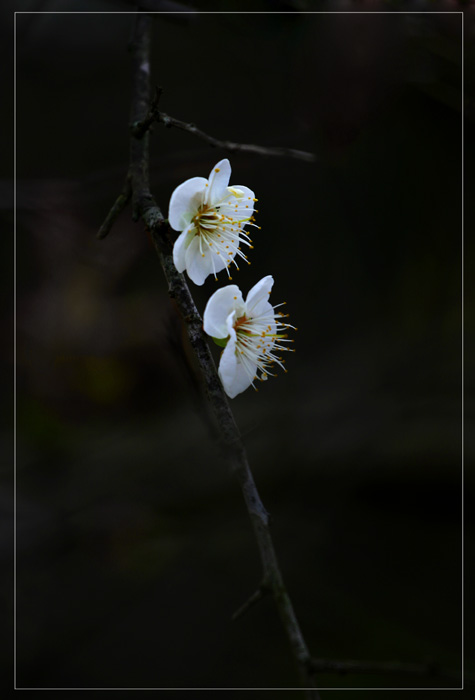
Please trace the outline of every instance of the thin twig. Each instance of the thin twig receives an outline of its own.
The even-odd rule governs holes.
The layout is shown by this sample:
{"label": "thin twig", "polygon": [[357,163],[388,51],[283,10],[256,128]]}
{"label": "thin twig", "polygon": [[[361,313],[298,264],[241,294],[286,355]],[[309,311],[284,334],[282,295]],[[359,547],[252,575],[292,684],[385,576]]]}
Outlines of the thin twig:
{"label": "thin twig", "polygon": [[122,191],[117,198],[100,228],[96,236],[99,239],[103,239],[107,236],[116,220],[127,204],[130,199],[132,192],[129,177],[127,177]]}
{"label": "thin twig", "polygon": [[304,151],[283,147],[265,147],[258,145],[237,143],[226,140],[220,140],[202,131],[192,123],[187,123],[170,116],[160,111],[152,104],[150,109],[146,116],[143,120],[132,122],[131,131],[138,138],[142,138],[144,134],[148,132],[151,126],[154,122],[161,123],[169,128],[174,127],[188,132],[207,142],[210,146],[222,149],[233,153],[238,152],[250,153],[263,156],[280,157],[288,157],[315,163],[316,158],[314,154]]}
{"label": "thin twig", "polygon": [[267,583],[262,583],[256,591],[251,595],[247,601],[236,610],[232,617],[233,622],[243,615],[266,595],[266,594],[271,592],[269,587]]}

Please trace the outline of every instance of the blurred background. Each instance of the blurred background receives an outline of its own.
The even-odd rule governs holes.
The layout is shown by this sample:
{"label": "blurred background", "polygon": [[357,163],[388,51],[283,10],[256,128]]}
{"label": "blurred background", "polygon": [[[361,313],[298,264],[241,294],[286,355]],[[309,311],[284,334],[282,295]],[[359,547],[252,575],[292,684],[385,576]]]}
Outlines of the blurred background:
{"label": "blurred background", "polygon": [[[194,16],[155,16],[152,81],[164,88],[160,109],[221,139],[314,152],[316,162],[233,154],[231,184],[252,187],[260,201],[251,264],[232,276],[244,293],[265,274],[274,275],[273,303],[284,301],[297,330],[286,373],[231,401],[261,496],[273,519],[273,533],[284,576],[310,649],[315,657],[436,663],[453,671],[453,679],[367,674],[321,674],[319,684],[326,688],[459,687],[461,660],[461,486],[462,24],[460,10],[465,9],[465,185],[467,214],[472,213],[475,96],[473,35],[475,20],[473,2],[212,2],[198,0]],[[236,623],[230,618],[260,581],[260,562],[240,490],[209,433],[182,324],[169,297],[160,265],[142,224],[133,224],[129,207],[103,242],[94,237],[123,183],[128,164],[130,60],[127,50],[134,19],[128,2],[32,0],[20,8],[42,13],[16,15],[17,70],[17,682],[19,687],[162,688],[293,688],[299,683],[272,600],[265,600]],[[177,130],[155,126],[151,146],[151,189],[166,214],[172,189],[190,176],[207,176],[216,161],[229,155]],[[474,441],[468,427],[473,411],[470,380],[466,385],[465,485],[466,537],[473,533]],[[201,314],[210,295],[227,280],[225,274],[191,289]],[[465,316],[467,378],[473,368],[473,318]],[[3,221],[12,225],[9,171],[2,180]],[[199,14],[210,10],[283,11],[279,14]],[[473,276],[466,274],[465,305],[473,301]],[[470,260],[473,242],[465,238],[465,260]],[[466,634],[466,659],[474,639]]]}

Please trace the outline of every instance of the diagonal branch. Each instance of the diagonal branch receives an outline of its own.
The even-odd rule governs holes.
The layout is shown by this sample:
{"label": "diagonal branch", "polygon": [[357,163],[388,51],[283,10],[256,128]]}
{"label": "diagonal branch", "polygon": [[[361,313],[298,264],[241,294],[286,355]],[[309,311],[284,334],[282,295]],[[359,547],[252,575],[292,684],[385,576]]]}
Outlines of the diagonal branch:
{"label": "diagonal branch", "polygon": [[132,122],[131,131],[134,136],[139,139],[148,133],[153,123],[160,123],[169,128],[174,127],[186,131],[207,142],[210,146],[218,148],[234,153],[239,152],[265,156],[278,157],[287,157],[312,162],[316,160],[315,155],[311,153],[299,150],[283,147],[265,147],[258,145],[237,143],[226,140],[220,140],[206,133],[197,127],[192,123],[187,123],[170,116],[158,110],[158,100],[156,96],[153,101],[149,110],[145,118]]}

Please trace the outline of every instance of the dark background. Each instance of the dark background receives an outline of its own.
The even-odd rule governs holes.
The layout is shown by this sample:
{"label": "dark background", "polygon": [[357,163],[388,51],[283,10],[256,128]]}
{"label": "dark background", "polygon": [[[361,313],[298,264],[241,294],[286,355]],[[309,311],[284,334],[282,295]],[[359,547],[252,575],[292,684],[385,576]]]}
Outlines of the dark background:
{"label": "dark background", "polygon": [[[315,152],[316,162],[231,154],[232,184],[245,184],[257,192],[259,213],[250,266],[232,276],[245,292],[265,274],[274,274],[273,303],[285,300],[295,326],[296,354],[287,357],[288,372],[231,401],[262,497],[273,518],[273,535],[285,578],[310,649],[316,657],[435,662],[453,671],[453,679],[382,675],[321,675],[320,687],[459,687],[461,650],[461,297],[462,241],[461,14],[202,14],[184,19],[156,16],[152,80],[164,88],[160,109],[219,138]],[[23,9],[69,12],[64,14],[17,15],[17,576],[17,682],[19,687],[177,687],[278,688],[298,685],[293,663],[272,600],[265,600],[236,623],[230,617],[260,582],[260,561],[238,486],[213,443],[189,377],[190,351],[143,224],[133,224],[128,208],[104,242],[94,236],[120,188],[127,168],[131,70],[127,50],[133,19],[126,2],[57,2],[25,3]],[[151,190],[166,213],[172,189],[190,176],[205,175],[225,154],[185,133],[156,126],[151,140]],[[465,183],[467,215],[472,208],[474,111],[473,7],[468,3],[347,2],[306,4],[307,10],[465,10]],[[466,536],[473,532],[473,432],[465,430]],[[296,4],[202,3],[197,10],[295,9]],[[201,313],[210,294],[227,281],[224,273],[199,288],[189,283]],[[466,275],[465,305],[473,300],[473,276]],[[469,421],[474,406],[466,383],[466,414]],[[473,354],[466,345],[466,375],[473,369]],[[473,320],[464,319],[467,343],[473,336]],[[473,639],[467,634],[466,658],[470,660]],[[473,244],[466,239],[465,260]]]}

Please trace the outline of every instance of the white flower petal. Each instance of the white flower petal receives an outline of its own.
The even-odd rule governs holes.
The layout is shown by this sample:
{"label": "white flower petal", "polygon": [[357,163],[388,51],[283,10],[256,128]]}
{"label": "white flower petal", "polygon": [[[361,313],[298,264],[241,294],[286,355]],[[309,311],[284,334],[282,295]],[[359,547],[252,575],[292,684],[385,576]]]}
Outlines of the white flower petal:
{"label": "white flower petal", "polygon": [[224,197],[229,181],[231,173],[231,167],[228,159],[223,159],[214,166],[209,176],[209,191],[207,194],[207,201],[209,204],[213,204],[219,201]]}
{"label": "white flower petal", "polygon": [[206,333],[212,337],[221,338],[226,338],[230,333],[227,323],[228,316],[235,310],[237,318],[243,314],[245,308],[240,288],[236,285],[229,285],[218,290],[211,296],[206,305],[203,317],[203,326]]}
{"label": "white flower petal", "polygon": [[210,273],[210,256],[208,255],[202,256],[199,246],[199,236],[194,236],[185,253],[186,270],[189,277],[196,285],[201,286],[204,282],[206,278]]}
{"label": "white flower petal", "polygon": [[218,374],[223,384],[226,393],[232,398],[235,396],[229,393],[232,389],[233,381],[236,373],[237,359],[235,352],[236,346],[236,334],[232,330],[232,334],[226,346],[221,355],[218,370]]}
{"label": "white flower petal", "polygon": [[269,302],[269,295],[274,282],[272,275],[268,275],[262,279],[255,285],[251,289],[248,294],[246,300],[246,307],[253,316],[258,316],[262,314],[272,313],[273,315],[272,307]]}
{"label": "white flower petal", "polygon": [[173,260],[176,268],[180,273],[184,271],[186,267],[185,256],[186,250],[190,243],[193,237],[193,225],[190,224],[178,237],[173,248]]}
{"label": "white flower petal", "polygon": [[200,177],[195,177],[186,181],[177,187],[172,194],[170,200],[168,218],[170,225],[174,230],[181,231],[190,224],[193,217],[197,212],[199,207],[203,203],[204,192],[207,182],[206,178]]}
{"label": "white flower petal", "polygon": [[[210,264],[211,266],[209,274],[222,271],[230,262],[231,258],[227,259],[224,254],[217,254],[216,251],[212,252],[209,249]],[[213,256],[213,263],[211,263],[211,256]],[[214,264],[214,270],[212,265],[212,264]]]}
{"label": "white flower petal", "polygon": [[228,317],[227,322],[230,338],[221,356],[218,372],[227,395],[232,398],[242,392],[250,386],[258,367],[247,361],[246,366],[241,360],[241,356],[236,353],[236,333],[233,327],[233,323],[235,318],[235,312]]}
{"label": "white flower petal", "polygon": [[[220,374],[226,392],[229,397],[233,398],[247,389],[251,384],[255,376],[257,369],[257,365],[249,366],[244,366],[239,357],[236,357],[236,361],[234,369],[234,373],[232,379],[227,378],[225,382]],[[224,352],[226,352],[227,347]]]}
{"label": "white flower petal", "polygon": [[[220,376],[222,379],[225,390],[229,397],[232,398],[241,393],[250,386],[257,372],[257,364],[248,358],[245,353],[241,353],[234,324],[241,314],[241,311],[234,311],[228,317],[226,321],[228,333],[230,338],[222,356],[219,369],[221,370]],[[231,356],[231,349],[225,356],[225,352],[230,344],[233,351],[234,359]],[[223,362],[223,366],[221,369],[221,362]]]}

